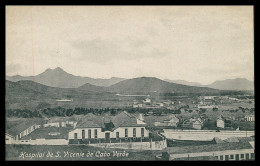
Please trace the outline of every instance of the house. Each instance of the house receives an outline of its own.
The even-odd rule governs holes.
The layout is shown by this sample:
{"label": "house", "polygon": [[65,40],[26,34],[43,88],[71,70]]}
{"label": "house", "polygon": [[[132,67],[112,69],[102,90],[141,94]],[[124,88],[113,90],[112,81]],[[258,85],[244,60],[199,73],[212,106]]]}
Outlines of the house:
{"label": "house", "polygon": [[225,120],[223,116],[221,115],[220,115],[217,120],[217,127],[220,128],[225,128]]}
{"label": "house", "polygon": [[144,100],[143,99],[143,103],[151,103],[151,99],[147,98]]}
{"label": "house", "polygon": [[211,100],[215,98],[217,96],[200,96],[200,99],[204,99],[205,100],[210,99]]}
{"label": "house", "polygon": [[192,126],[194,129],[201,130],[204,124],[203,120],[199,118],[195,120],[192,124],[194,126]]}
{"label": "house", "polygon": [[97,142],[99,141],[104,142],[114,141],[112,142],[127,141],[141,141],[144,139],[149,138],[149,133],[146,129],[146,123],[131,115],[125,111],[124,111],[113,117],[109,116],[103,117],[95,115],[91,117],[87,117],[78,122],[75,128],[69,132],[68,140],[72,143],[78,142],[82,143]]}
{"label": "house", "polygon": [[199,117],[193,117],[189,119],[190,123],[192,124],[192,128],[195,129],[199,130],[203,128],[201,127],[203,127],[205,122],[206,122],[207,118],[206,116],[201,116]]}
{"label": "house", "polygon": [[255,120],[255,119],[254,115],[246,115],[245,118],[246,121],[249,121],[254,122]]}
{"label": "house", "polygon": [[233,117],[224,117],[221,115],[217,118],[216,125],[218,128],[222,128],[223,129],[228,127],[232,127],[232,123]]}
{"label": "house", "polygon": [[11,144],[19,140],[23,137],[26,136],[34,131],[35,129],[40,128],[42,123],[43,123],[43,119],[38,119],[40,118],[35,119],[31,119],[27,118],[29,119],[20,119],[13,121],[6,121],[6,131],[5,136],[6,144]]}
{"label": "house", "polygon": [[142,108],[143,106],[143,104],[133,104],[133,108]]}
{"label": "house", "polygon": [[170,126],[177,127],[177,125],[178,125],[180,120],[174,115],[169,115],[171,116],[167,116],[164,120],[160,121],[158,121],[154,122],[154,125],[157,126]]}
{"label": "house", "polygon": [[217,160],[224,161],[231,160],[255,160],[255,156],[254,141],[242,141],[240,142],[231,142],[223,143],[223,142],[215,144],[201,145],[194,146],[176,147],[169,147],[165,149],[162,153],[162,158],[165,160]]}

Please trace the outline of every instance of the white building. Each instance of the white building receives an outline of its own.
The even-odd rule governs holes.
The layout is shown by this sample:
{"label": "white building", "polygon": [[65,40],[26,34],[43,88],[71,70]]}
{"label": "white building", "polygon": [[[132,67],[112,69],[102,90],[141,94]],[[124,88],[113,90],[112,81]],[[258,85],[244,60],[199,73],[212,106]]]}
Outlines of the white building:
{"label": "white building", "polygon": [[217,120],[217,127],[221,128],[225,128],[225,118],[224,120],[223,116],[220,115]]}
{"label": "white building", "polygon": [[142,102],[147,103],[151,103],[151,99],[147,98]]}
{"label": "white building", "polygon": [[254,122],[255,120],[255,116],[253,115],[246,115],[245,118],[246,121],[250,121]]}
{"label": "white building", "polygon": [[45,125],[44,123],[44,127],[61,127],[74,126],[75,128],[76,123],[77,123],[75,118],[73,117],[55,117],[57,118],[52,118],[49,120],[48,121]]}
{"label": "white building", "polygon": [[35,129],[40,128],[42,121],[43,120],[37,119],[32,119],[34,120],[28,119],[25,120],[9,121],[6,122],[6,129],[5,138],[6,144],[10,144],[14,143],[19,140],[23,137],[26,136],[35,130]]}
{"label": "white building", "polygon": [[133,141],[147,138],[149,137],[149,133],[146,129],[146,123],[131,115],[125,111],[124,111],[119,114],[113,117],[104,117],[104,118],[96,116],[93,116],[89,118],[83,119],[77,123],[76,127],[71,131],[69,133],[68,139],[72,141],[93,141],[97,140],[106,141],[111,140],[115,141],[128,140],[133,140]]}

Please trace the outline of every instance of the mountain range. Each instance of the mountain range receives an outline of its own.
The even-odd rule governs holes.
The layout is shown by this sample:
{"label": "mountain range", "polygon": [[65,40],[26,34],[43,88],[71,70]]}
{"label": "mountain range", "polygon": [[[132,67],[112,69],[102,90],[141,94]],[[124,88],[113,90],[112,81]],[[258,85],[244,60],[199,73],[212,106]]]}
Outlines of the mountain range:
{"label": "mountain range", "polygon": [[[68,73],[59,67],[53,69],[47,69],[42,73],[38,75],[34,76],[22,76],[18,75],[14,76],[6,76],[6,80],[14,82],[18,82],[24,80],[28,80],[48,86],[52,87],[63,88],[77,88],[82,90],[86,89],[94,91],[113,91],[124,92],[128,91],[135,92],[162,91],[160,92],[172,92],[187,91],[186,89],[190,90],[190,86],[196,87],[199,92],[204,91],[203,88],[204,87],[223,90],[254,90],[254,83],[244,78],[221,80],[216,81],[211,84],[207,85],[203,85],[199,83],[195,82],[191,82],[183,80],[171,80],[167,79],[163,80],[151,77],[144,77],[131,79],[127,79],[115,77],[108,79],[96,79],[88,77],[75,76]],[[175,86],[173,88],[170,83],[174,83]]]}
{"label": "mountain range", "polygon": [[244,78],[237,78],[235,79],[230,79],[222,80],[218,80],[210,84],[204,85],[201,84],[196,82],[191,82],[183,80],[173,80],[165,79],[165,81],[173,83],[181,84],[191,86],[203,87],[207,87],[215,89],[224,90],[231,90],[240,91],[247,90],[251,91],[254,90],[254,82],[252,81],[250,81]]}
{"label": "mountain range", "polygon": [[19,75],[13,76],[6,76],[6,80],[10,81],[15,82],[23,80],[29,80],[45,85],[53,87],[68,88],[77,88],[87,83],[98,86],[102,86],[106,87],[112,85],[121,81],[125,79],[121,78],[113,77],[109,79],[96,79],[88,77],[75,76],[66,72],[62,69],[58,67],[54,69],[48,69],[46,70],[42,73],[38,75],[34,76],[24,76],[24,77]]}

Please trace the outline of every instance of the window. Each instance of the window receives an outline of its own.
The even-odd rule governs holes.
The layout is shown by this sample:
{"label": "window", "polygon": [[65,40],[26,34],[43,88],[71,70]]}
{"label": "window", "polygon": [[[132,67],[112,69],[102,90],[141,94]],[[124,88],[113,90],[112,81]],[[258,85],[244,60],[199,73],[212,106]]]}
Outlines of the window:
{"label": "window", "polygon": [[77,133],[74,133],[74,139],[77,139]]}
{"label": "window", "polygon": [[125,136],[127,139],[128,135],[128,129],[126,127],[125,132]]}
{"label": "window", "polygon": [[85,130],[82,130],[82,139],[85,139]]}
{"label": "window", "polygon": [[116,132],[116,138],[119,139],[119,132]]}
{"label": "window", "polygon": [[234,155],[230,155],[230,159],[234,159]]}
{"label": "window", "polygon": [[95,139],[99,138],[98,137],[97,133],[97,129],[94,130]]}
{"label": "window", "polygon": [[244,159],[244,154],[242,154],[241,153],[240,158]]}
{"label": "window", "polygon": [[225,155],[225,160],[229,160],[229,155]]}
{"label": "window", "polygon": [[143,139],[144,135],[144,128],[141,128],[141,136]]}
{"label": "window", "polygon": [[91,136],[91,129],[89,129],[88,132],[88,137],[90,140]]}
{"label": "window", "polygon": [[133,128],[133,137],[136,137],[136,128]]}
{"label": "window", "polygon": [[221,155],[220,158],[220,160],[223,160],[223,155]]}

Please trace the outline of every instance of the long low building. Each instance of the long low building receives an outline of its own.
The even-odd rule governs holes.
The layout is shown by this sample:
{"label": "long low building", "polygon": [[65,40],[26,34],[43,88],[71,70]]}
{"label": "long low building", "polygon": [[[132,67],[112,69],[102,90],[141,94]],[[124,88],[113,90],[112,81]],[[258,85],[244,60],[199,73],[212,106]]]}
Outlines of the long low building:
{"label": "long low building", "polygon": [[186,130],[164,129],[164,132],[162,133],[167,139],[182,140],[188,140],[205,141],[209,141],[216,137],[220,138],[221,139],[226,139],[232,137],[248,137],[256,135],[254,131],[238,131],[220,130],[219,132],[215,130]]}
{"label": "long low building", "polygon": [[5,138],[6,144],[11,144],[21,139],[21,138],[26,136],[34,131],[35,129],[40,128],[40,127],[43,122],[43,120],[38,118],[36,119],[32,119],[29,118],[25,119],[20,119],[13,121],[6,121],[6,129]]}
{"label": "long low building", "polygon": [[255,158],[254,141],[243,141],[239,142],[224,143],[208,145],[193,146],[171,147],[166,148],[162,153],[162,159],[167,160],[218,160],[222,161],[233,160],[254,160]]}

